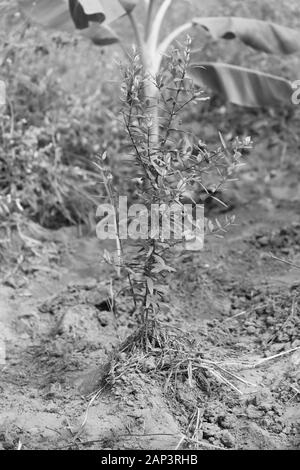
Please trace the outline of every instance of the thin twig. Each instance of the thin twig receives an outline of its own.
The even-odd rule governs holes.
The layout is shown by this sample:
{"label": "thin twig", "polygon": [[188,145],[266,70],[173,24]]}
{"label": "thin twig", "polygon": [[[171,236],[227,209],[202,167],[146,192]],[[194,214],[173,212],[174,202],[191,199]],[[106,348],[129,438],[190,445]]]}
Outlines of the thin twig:
{"label": "thin twig", "polygon": [[289,354],[298,350],[300,350],[300,346],[295,348],[285,351],[275,355],[262,359],[255,364],[254,365],[253,367],[257,367],[264,363],[272,360],[283,356]]}
{"label": "thin twig", "polygon": [[291,266],[295,268],[300,270],[300,266],[288,260],[285,260],[277,257],[271,253],[269,253],[269,256],[274,259],[283,263]]}

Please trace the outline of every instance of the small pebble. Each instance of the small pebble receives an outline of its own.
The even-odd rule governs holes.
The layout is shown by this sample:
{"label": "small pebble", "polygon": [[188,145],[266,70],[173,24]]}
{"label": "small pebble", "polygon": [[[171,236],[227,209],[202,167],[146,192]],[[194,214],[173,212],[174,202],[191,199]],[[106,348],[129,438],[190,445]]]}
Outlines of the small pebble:
{"label": "small pebble", "polygon": [[249,326],[246,331],[247,331],[248,334],[255,334],[256,332],[256,328],[253,326]]}
{"label": "small pebble", "polygon": [[271,316],[268,316],[266,320],[266,324],[269,326],[271,326],[275,324],[276,322],[275,318]]}
{"label": "small pebble", "polygon": [[267,246],[269,242],[269,239],[265,236],[263,236],[259,238],[258,241],[261,246]]}

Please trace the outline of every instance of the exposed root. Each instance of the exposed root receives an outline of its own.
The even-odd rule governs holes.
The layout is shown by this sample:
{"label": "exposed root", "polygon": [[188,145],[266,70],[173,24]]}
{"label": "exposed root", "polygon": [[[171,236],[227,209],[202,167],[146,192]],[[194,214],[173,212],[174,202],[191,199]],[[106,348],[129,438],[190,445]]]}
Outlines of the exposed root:
{"label": "exposed root", "polygon": [[225,384],[239,394],[244,394],[234,383],[239,382],[250,387],[255,387],[256,385],[247,381],[236,373],[226,368],[222,363],[206,359],[197,346],[192,336],[152,319],[143,325],[121,344],[118,350],[114,352],[105,370],[105,376],[103,376],[102,384],[112,387],[126,375],[130,372],[145,373],[153,371],[157,374],[157,378],[163,380],[165,390],[176,390],[178,382],[187,382],[191,388],[195,386],[210,395],[212,383]]}

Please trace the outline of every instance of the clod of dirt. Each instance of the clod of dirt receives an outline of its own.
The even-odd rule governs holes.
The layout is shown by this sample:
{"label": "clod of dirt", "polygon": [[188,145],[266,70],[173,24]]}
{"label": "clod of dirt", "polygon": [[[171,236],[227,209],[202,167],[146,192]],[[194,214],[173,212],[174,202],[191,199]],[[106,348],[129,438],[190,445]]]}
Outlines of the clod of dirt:
{"label": "clod of dirt", "polygon": [[274,438],[266,431],[261,428],[255,423],[250,423],[240,430],[244,437],[243,442],[242,441],[242,436],[240,436],[240,447],[242,443],[242,448],[252,450],[250,449],[261,450],[275,450],[281,448],[276,438]]}
{"label": "clod of dirt", "polygon": [[258,408],[253,405],[250,405],[247,407],[246,414],[249,419],[258,419],[262,417],[262,411],[258,410]]}
{"label": "clod of dirt", "polygon": [[300,223],[294,223],[289,226],[283,227],[277,230],[273,230],[271,233],[263,233],[255,235],[256,236],[249,241],[256,247],[271,251],[273,254],[293,256],[300,251]]}
{"label": "clod of dirt", "polygon": [[226,416],[221,416],[218,421],[219,424],[222,428],[227,429],[233,429],[236,425],[237,419],[235,416],[228,414],[224,415]]}
{"label": "clod of dirt", "polygon": [[219,438],[221,430],[220,429],[218,425],[212,423],[208,423],[206,421],[203,425],[203,437],[207,439],[213,437]]}
{"label": "clod of dirt", "polygon": [[112,304],[111,299],[106,297],[104,292],[102,292],[97,289],[93,289],[93,290],[88,291],[85,296],[85,298],[86,302],[96,307],[98,311],[102,312],[103,311],[111,311],[112,309]]}
{"label": "clod of dirt", "polygon": [[13,442],[5,442],[3,443],[2,444],[3,450],[14,450],[15,448],[15,446]]}
{"label": "clod of dirt", "polygon": [[222,430],[220,436],[220,440],[223,445],[228,448],[234,448],[236,443],[235,439],[231,433],[227,430]]}
{"label": "clod of dirt", "polygon": [[63,319],[60,326],[59,333],[75,338],[86,341],[86,342],[94,345],[99,343],[99,339],[101,330],[101,326],[98,318],[94,308],[88,305],[79,305],[68,308],[64,314]]}
{"label": "clod of dirt", "polygon": [[104,311],[100,311],[97,315],[98,320],[101,326],[104,327],[108,326],[111,321],[111,312]]}
{"label": "clod of dirt", "polygon": [[272,394],[269,389],[264,388],[266,389],[262,389],[256,393],[254,398],[253,399],[253,404],[259,407],[266,403],[271,403],[271,406],[274,401]]}
{"label": "clod of dirt", "polygon": [[82,376],[77,384],[77,388],[80,394],[84,396],[88,395],[95,392],[96,390],[101,388],[105,383],[104,378],[107,374],[109,370],[110,366],[109,362],[104,362],[103,364],[89,371]]}

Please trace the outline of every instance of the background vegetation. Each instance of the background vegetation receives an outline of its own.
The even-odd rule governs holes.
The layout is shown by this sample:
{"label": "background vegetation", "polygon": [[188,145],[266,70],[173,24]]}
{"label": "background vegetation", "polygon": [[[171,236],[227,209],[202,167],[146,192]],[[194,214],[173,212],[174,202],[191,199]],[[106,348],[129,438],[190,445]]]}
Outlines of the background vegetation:
{"label": "background vegetation", "polygon": [[[90,221],[89,213],[93,212],[99,188],[95,180],[91,163],[96,153],[101,153],[108,148],[111,159],[121,159],[124,154],[123,135],[118,122],[120,79],[119,65],[122,55],[117,45],[101,49],[62,33],[43,31],[39,28],[27,28],[17,11],[11,14],[11,4],[9,15],[1,18],[1,55],[2,61],[1,76],[7,83],[8,105],[1,119],[1,200],[2,214],[19,212],[22,207],[29,217],[47,227],[57,227],[66,224]],[[226,131],[229,137],[237,134],[241,137],[251,134],[260,140],[264,137],[263,132],[280,122],[280,132],[285,131],[289,134],[288,140],[295,139],[288,120],[293,114],[293,123],[297,119],[298,111],[295,107],[265,111],[248,111],[224,103],[212,96],[210,104],[204,104],[191,115],[186,116],[198,138],[213,141],[218,138],[214,129]],[[215,1],[201,1],[176,2],[176,7],[171,10],[170,27],[176,23],[176,18],[187,18],[194,12],[204,15],[237,15],[266,19],[297,28],[297,2]],[[213,59],[260,68],[265,71],[280,74],[291,80],[298,79],[299,59],[297,54],[287,57],[269,56],[252,51],[237,41],[219,41],[215,44],[203,31],[192,44],[194,48],[201,47],[204,60]],[[118,27],[124,28],[130,42],[132,38],[122,18]],[[267,140],[280,139],[278,135],[268,133]]]}

